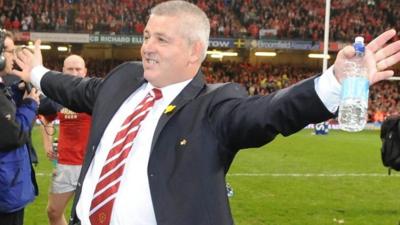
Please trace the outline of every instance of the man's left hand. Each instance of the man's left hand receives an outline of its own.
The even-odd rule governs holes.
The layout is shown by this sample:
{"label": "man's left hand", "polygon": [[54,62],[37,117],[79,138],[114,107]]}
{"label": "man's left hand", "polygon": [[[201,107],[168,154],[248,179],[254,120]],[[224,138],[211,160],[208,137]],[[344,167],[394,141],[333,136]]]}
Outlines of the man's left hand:
{"label": "man's left hand", "polygon": [[[400,40],[386,45],[396,34],[396,30],[392,29],[383,33],[376,38],[367,45],[365,51],[365,58],[364,58],[367,68],[368,77],[371,85],[377,82],[388,78],[394,75],[394,71],[387,68],[393,65],[400,61]],[[344,70],[345,62],[355,56],[355,52],[354,47],[350,46],[345,46],[338,54],[333,67],[335,76],[340,83],[345,77]]]}

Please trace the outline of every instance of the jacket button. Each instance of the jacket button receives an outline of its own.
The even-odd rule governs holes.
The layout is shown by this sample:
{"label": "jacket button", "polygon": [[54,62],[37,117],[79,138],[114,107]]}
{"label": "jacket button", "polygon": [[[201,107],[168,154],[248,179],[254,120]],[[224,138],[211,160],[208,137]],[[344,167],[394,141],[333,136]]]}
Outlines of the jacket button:
{"label": "jacket button", "polygon": [[81,183],[79,181],[77,184],[78,187],[81,187]]}
{"label": "jacket button", "polygon": [[155,176],[154,173],[150,173],[150,177],[154,177]]}

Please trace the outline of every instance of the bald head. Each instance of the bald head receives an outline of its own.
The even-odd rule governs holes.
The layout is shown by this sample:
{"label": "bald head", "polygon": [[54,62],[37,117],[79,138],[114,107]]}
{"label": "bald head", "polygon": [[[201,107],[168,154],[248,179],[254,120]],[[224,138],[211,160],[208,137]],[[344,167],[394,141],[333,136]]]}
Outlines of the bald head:
{"label": "bald head", "polygon": [[77,76],[84,77],[86,76],[87,70],[86,68],[84,59],[81,56],[77,55],[70,55],[64,60],[63,69],[63,73],[64,73]]}

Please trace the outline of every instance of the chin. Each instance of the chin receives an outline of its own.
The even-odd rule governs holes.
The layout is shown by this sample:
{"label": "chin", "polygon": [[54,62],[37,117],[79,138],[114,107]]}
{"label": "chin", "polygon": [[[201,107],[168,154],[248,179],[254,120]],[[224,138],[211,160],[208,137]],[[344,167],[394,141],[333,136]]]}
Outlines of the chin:
{"label": "chin", "polygon": [[152,72],[150,71],[146,71],[145,69],[144,74],[144,78],[148,81],[150,82],[156,79],[156,77],[158,77],[157,73]]}

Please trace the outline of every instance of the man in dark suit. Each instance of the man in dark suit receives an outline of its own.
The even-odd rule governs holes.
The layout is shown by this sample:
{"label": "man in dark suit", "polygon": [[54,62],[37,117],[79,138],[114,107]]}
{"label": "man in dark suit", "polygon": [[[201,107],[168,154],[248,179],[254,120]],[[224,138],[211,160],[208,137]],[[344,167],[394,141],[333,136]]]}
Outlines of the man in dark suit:
{"label": "man in dark suit", "polygon": [[[144,32],[144,42],[141,49],[142,63],[128,62],[114,69],[105,79],[72,77],[48,70],[42,66],[42,58],[39,47],[40,41],[36,42],[35,53],[23,52],[19,64],[24,71],[17,73],[26,80],[30,80],[48,96],[77,112],[92,113],[92,125],[87,152],[77,188],[70,224],[95,225],[103,224],[188,225],[229,225],[233,223],[225,188],[225,176],[235,155],[240,149],[261,146],[272,140],[279,134],[286,136],[295,133],[310,123],[316,123],[332,118],[337,110],[341,86],[339,82],[344,75],[340,69],[346,59],[354,55],[354,49],[350,46],[339,52],[335,65],[323,74],[303,81],[291,87],[266,96],[249,96],[239,84],[206,84],[200,70],[201,64],[206,55],[210,27],[206,15],[195,5],[182,1],[167,1],[153,8]],[[396,32],[392,30],[384,33],[368,45],[366,54],[371,84],[394,75],[387,68],[399,61],[400,41],[383,47]]]}

